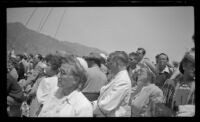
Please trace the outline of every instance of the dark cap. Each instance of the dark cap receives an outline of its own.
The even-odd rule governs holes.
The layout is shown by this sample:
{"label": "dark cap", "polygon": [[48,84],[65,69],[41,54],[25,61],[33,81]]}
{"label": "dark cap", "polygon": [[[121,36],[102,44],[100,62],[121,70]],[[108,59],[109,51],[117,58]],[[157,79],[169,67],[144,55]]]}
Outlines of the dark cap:
{"label": "dark cap", "polygon": [[93,52],[92,52],[87,56],[84,58],[87,60],[101,60],[102,57],[101,57],[99,53]]}
{"label": "dark cap", "polygon": [[98,63],[99,68],[100,66],[101,60],[102,58],[99,53],[93,52],[92,51],[89,55],[84,57],[86,61],[94,61],[97,65]]}

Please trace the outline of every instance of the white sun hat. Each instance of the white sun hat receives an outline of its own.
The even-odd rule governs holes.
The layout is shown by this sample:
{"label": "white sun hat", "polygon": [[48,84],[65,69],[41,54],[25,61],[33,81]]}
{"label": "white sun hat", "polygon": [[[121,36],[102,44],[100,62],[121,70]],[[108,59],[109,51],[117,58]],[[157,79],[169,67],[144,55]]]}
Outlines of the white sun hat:
{"label": "white sun hat", "polygon": [[76,57],[77,59],[86,71],[88,70],[88,65],[86,61],[82,58],[80,57]]}
{"label": "white sun hat", "polygon": [[107,56],[105,54],[101,53],[100,52],[100,56],[104,58],[106,60],[107,60]]}

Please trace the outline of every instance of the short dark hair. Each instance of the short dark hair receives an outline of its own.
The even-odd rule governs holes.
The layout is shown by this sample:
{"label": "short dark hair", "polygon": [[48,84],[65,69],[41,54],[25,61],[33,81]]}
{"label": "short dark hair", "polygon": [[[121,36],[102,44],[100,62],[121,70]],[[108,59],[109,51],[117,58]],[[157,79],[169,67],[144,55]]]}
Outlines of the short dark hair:
{"label": "short dark hair", "polygon": [[158,56],[158,59],[161,55],[165,55],[167,57],[167,61],[169,61],[168,55],[164,53],[160,53]]}
{"label": "short dark hair", "polygon": [[36,54],[38,55],[38,59],[41,60],[43,59],[42,55],[40,54]]}
{"label": "short dark hair", "polygon": [[56,71],[57,70],[58,70],[61,65],[61,59],[60,61],[61,57],[60,56],[51,54],[48,54],[45,58],[46,62],[49,62],[51,65],[52,69]]}
{"label": "short dark hair", "polygon": [[147,54],[146,53],[146,50],[143,48],[139,48],[136,50],[142,50],[143,51],[143,55]]}
{"label": "short dark hair", "polygon": [[112,53],[111,53],[109,57],[112,59],[116,60],[116,61],[120,60],[124,65],[125,66],[129,65],[128,64],[128,56],[126,52],[122,51],[116,51]]}

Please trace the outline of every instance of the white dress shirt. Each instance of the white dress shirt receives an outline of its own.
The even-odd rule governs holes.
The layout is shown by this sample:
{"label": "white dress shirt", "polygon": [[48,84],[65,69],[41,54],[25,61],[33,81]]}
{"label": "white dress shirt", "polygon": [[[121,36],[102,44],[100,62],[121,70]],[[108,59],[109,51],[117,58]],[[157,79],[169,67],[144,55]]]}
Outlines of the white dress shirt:
{"label": "white dress shirt", "polygon": [[65,96],[62,98],[58,98],[56,94],[59,94],[59,91],[61,89],[56,90],[44,103],[44,105],[38,117],[93,117],[93,111],[92,106],[88,99],[79,91],[76,90],[71,93],[67,96]]}
{"label": "white dress shirt", "polygon": [[93,104],[94,114],[97,116],[119,117],[130,117],[131,113],[131,107],[128,105],[130,97],[131,89],[131,81],[129,76],[127,70],[123,70],[116,74],[116,75],[107,85],[102,87],[100,91],[100,95],[97,101],[94,101]]}
{"label": "white dress shirt", "polygon": [[51,92],[56,91],[54,90],[58,89],[57,82],[58,84],[58,78],[56,75],[51,77],[45,78],[39,83],[39,84],[36,95],[37,98],[39,103],[43,104],[43,103],[47,98]]}

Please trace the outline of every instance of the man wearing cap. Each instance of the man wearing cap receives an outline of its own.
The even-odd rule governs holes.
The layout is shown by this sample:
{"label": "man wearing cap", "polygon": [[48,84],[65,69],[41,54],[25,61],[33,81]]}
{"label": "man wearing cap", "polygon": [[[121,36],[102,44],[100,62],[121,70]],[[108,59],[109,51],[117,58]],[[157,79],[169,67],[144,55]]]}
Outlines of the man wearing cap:
{"label": "man wearing cap", "polygon": [[115,51],[109,55],[108,62],[108,67],[113,75],[114,75],[111,80],[107,85],[102,87],[100,91],[100,95],[98,99],[98,100],[92,102],[93,106],[93,111],[95,116],[100,117],[130,117],[131,115],[131,107],[128,105],[130,97],[131,89],[131,81],[128,72],[126,68],[128,64],[128,55],[123,51]]}
{"label": "man wearing cap", "polygon": [[97,53],[90,53],[88,57],[86,57],[86,60],[88,64],[87,75],[87,80],[84,86],[82,91],[85,96],[91,101],[96,100],[98,98],[100,90],[100,88],[106,84],[107,80],[106,76],[100,69],[100,64],[101,56]]}

